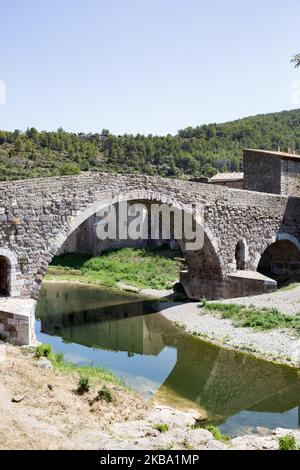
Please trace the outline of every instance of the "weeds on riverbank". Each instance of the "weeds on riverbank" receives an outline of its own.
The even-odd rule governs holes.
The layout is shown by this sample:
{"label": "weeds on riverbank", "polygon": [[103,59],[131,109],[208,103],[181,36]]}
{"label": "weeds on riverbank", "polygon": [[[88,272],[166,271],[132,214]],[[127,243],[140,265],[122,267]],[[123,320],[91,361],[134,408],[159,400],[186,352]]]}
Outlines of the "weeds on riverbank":
{"label": "weeds on riverbank", "polygon": [[173,286],[178,279],[180,270],[182,269],[182,261],[178,251],[169,249],[165,247],[146,247],[144,248],[126,248],[104,252],[101,256],[92,258],[88,255],[80,254],[67,254],[54,257],[52,264],[48,270],[47,278],[53,279],[57,278],[67,280],[74,280],[103,285],[110,287],[116,286],[118,282],[123,282],[139,288],[167,289]]}
{"label": "weeds on riverbank", "polygon": [[97,399],[99,400],[103,400],[107,402],[107,403],[111,403],[113,400],[113,396],[111,390],[105,385],[98,391],[97,395]]}
{"label": "weeds on riverbank", "polygon": [[218,427],[211,424],[207,424],[209,425],[202,426],[202,428],[207,430],[212,433],[213,437],[217,440],[221,442],[227,442],[231,440],[231,437],[228,435],[223,434],[219,428]]}
{"label": "weeds on riverbank", "polygon": [[83,395],[85,393],[89,392],[90,388],[89,378],[86,376],[81,375],[78,381],[77,392],[79,395]]}
{"label": "weeds on riverbank", "polygon": [[292,451],[299,450],[300,450],[300,449],[297,445],[296,441],[295,436],[291,435],[286,435],[279,438],[279,450],[285,450],[283,451],[290,450],[294,450]]}
{"label": "weeds on riverbank", "polygon": [[105,382],[113,384],[125,386],[124,381],[116,377],[110,370],[103,368],[99,367],[95,367],[91,365],[79,366],[75,364],[64,361],[64,355],[61,351],[56,353],[52,353],[48,356],[54,368],[62,372],[67,374],[74,375],[87,378],[89,382],[92,381],[98,383]]}
{"label": "weeds on riverbank", "polygon": [[232,304],[209,302],[206,301],[203,306],[204,310],[218,315],[225,319],[231,319],[236,326],[249,327],[258,330],[268,330],[276,328],[285,328],[294,329],[300,332],[300,315],[286,315],[274,308],[270,309],[266,308],[259,309],[252,306],[241,305],[232,303]]}
{"label": "weeds on riverbank", "polygon": [[169,431],[169,425],[166,423],[158,423],[153,426],[154,428],[155,429],[161,433],[165,433],[165,432]]}

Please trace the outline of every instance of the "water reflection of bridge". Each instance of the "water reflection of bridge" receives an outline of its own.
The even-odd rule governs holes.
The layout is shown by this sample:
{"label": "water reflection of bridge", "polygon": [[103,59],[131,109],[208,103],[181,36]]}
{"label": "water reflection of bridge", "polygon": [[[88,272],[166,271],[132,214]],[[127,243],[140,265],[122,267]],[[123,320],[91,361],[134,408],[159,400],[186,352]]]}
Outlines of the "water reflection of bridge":
{"label": "water reflection of bridge", "polygon": [[168,304],[152,302],[132,302],[86,309],[75,304],[83,310],[72,312],[69,307],[63,314],[61,302],[57,299],[56,308],[54,299],[49,299],[52,307],[49,315],[45,314],[41,316],[42,333],[62,336],[65,340],[84,345],[117,351],[126,351],[130,354],[144,354],[158,356],[167,345],[177,348],[177,363],[154,396],[163,399],[169,395],[178,396],[197,403],[220,421],[243,410],[266,412],[284,412],[300,406],[300,380],[296,370],[265,362],[250,356],[239,354],[204,343],[179,331],[161,315],[152,313],[160,308],[168,308]]}

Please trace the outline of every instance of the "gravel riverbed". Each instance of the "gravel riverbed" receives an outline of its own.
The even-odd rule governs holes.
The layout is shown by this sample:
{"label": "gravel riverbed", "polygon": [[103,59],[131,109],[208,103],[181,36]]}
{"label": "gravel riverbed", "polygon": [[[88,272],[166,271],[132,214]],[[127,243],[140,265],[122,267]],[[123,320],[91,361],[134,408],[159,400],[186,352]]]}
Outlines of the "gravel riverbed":
{"label": "gravel riverbed", "polygon": [[[223,319],[208,313],[201,306],[201,302],[189,302],[182,304],[169,304],[163,308],[160,313],[167,319],[180,325],[189,333],[196,335],[203,339],[225,347],[247,352],[254,354],[259,357],[299,367],[300,365],[300,335],[295,330],[287,329],[278,329],[262,331],[256,331],[250,328],[240,327],[235,327],[230,319]],[[223,300],[222,303],[237,303],[247,305],[252,305],[258,308],[268,307],[269,308],[276,308],[284,314],[298,315],[300,311],[300,286],[294,289],[256,296]]]}

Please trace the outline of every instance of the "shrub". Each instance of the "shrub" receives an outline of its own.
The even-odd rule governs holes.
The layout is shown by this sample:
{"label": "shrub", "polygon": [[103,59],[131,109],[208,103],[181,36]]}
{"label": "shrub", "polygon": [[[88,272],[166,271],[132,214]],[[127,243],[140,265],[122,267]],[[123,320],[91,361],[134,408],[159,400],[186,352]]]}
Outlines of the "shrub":
{"label": "shrub", "polygon": [[295,437],[291,435],[286,435],[279,438],[279,450],[298,450]]}
{"label": "shrub", "polygon": [[111,403],[113,400],[113,396],[111,391],[108,387],[104,385],[101,390],[98,391],[98,393],[97,397],[99,400],[103,400],[109,403]]}
{"label": "shrub", "polygon": [[158,430],[161,433],[167,432],[169,429],[169,425],[165,423],[159,423],[154,425],[154,429]]}
{"label": "shrub", "polygon": [[39,358],[42,357],[49,357],[49,356],[51,353],[51,345],[49,344],[39,344],[35,349],[35,357]]}
{"label": "shrub", "polygon": [[64,163],[66,164],[62,164],[59,168],[59,173],[61,176],[68,175],[76,175],[80,173],[80,169],[76,164],[70,163]]}
{"label": "shrub", "polygon": [[89,378],[86,376],[80,376],[78,381],[77,392],[79,395],[83,395],[83,394],[88,392],[90,389],[90,385]]}

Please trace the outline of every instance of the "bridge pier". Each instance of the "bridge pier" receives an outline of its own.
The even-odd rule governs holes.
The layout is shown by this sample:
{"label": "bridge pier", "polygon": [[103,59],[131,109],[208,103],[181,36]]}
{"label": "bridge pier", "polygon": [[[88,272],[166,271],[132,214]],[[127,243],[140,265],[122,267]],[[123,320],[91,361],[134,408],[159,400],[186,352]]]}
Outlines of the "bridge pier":
{"label": "bridge pier", "polygon": [[182,271],[180,280],[189,298],[194,300],[198,300],[205,298],[209,300],[235,298],[274,292],[277,288],[277,282],[274,280],[255,271],[237,271],[228,275],[226,279],[222,280],[200,279],[186,271]]}
{"label": "bridge pier", "polygon": [[36,301],[32,299],[0,298],[0,336],[7,341],[20,346],[25,345],[33,346],[36,344],[35,329],[35,313]]}

